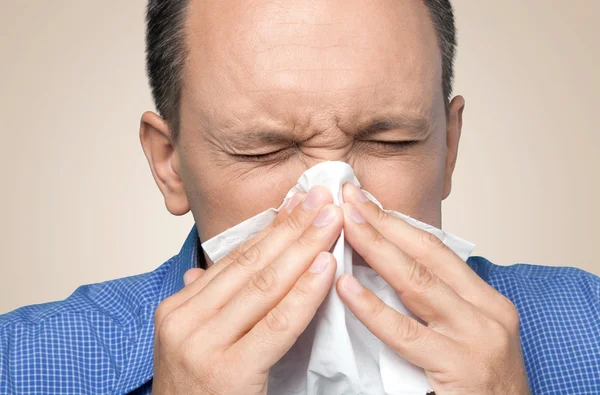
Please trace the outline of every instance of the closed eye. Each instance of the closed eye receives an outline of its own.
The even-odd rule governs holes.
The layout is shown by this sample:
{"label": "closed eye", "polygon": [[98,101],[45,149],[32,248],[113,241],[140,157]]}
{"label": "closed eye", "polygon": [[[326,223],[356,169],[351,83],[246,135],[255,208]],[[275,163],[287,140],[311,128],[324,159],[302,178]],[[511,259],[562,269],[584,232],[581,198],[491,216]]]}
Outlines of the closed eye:
{"label": "closed eye", "polygon": [[289,148],[284,148],[279,150],[261,154],[236,154],[235,157],[239,158],[246,161],[256,161],[254,162],[263,161],[275,160],[277,159],[286,158],[290,155],[285,153],[291,149]]}
{"label": "closed eye", "polygon": [[[261,154],[237,154],[234,156],[246,161],[252,161],[256,162],[286,159],[291,156],[290,147],[286,147],[279,150]],[[389,141],[371,140],[367,140],[362,142],[373,144],[385,149],[402,150],[417,144],[421,142],[414,140],[406,141]]]}
{"label": "closed eye", "polygon": [[368,140],[365,142],[375,144],[384,148],[391,149],[395,149],[399,150],[407,148],[414,145],[418,144],[420,141],[413,140],[407,141],[390,141],[372,140]]}

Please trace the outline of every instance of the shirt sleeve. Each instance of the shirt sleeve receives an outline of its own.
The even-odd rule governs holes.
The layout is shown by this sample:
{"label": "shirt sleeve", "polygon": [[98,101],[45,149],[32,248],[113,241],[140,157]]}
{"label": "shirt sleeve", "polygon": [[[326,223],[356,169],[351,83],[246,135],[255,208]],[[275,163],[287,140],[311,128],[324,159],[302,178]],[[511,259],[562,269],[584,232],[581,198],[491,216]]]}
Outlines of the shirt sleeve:
{"label": "shirt sleeve", "polygon": [[131,342],[124,335],[122,330],[109,318],[96,311],[86,311],[57,314],[34,322],[14,319],[14,313],[9,317],[0,316],[0,394],[17,393],[109,393],[118,379],[119,373],[123,371],[126,360],[126,350],[131,350]]}

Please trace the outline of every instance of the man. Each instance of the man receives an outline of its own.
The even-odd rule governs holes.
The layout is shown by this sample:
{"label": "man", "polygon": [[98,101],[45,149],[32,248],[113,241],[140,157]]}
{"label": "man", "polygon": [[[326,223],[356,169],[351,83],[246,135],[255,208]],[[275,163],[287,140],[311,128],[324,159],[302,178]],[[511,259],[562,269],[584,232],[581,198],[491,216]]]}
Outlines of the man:
{"label": "man", "polygon": [[[442,200],[449,196],[462,125],[464,98],[451,98],[455,34],[452,10],[448,0],[304,1],[250,1],[150,0],[148,9],[147,58],[150,83],[160,115],[149,112],[141,116],[141,143],[168,210],[176,216],[192,211],[196,224],[179,254],[151,273],[80,288],[65,301],[19,309],[0,318],[0,393],[264,394],[269,370],[296,341],[333,285],[348,308],[370,331],[412,363],[424,369],[436,394],[575,394],[600,393],[600,279],[577,269],[518,265],[502,268],[476,256],[465,263],[435,238],[399,220],[386,216],[354,187],[345,185],[343,207],[334,206],[328,192],[321,187],[295,196],[270,227],[215,264],[203,255],[198,244],[251,216],[279,203],[303,171],[324,160],[348,161],[366,190],[371,191],[385,206],[440,228]],[[334,281],[335,261],[328,251],[343,228],[352,247],[398,292],[403,301],[422,321],[401,316],[348,275]]]}

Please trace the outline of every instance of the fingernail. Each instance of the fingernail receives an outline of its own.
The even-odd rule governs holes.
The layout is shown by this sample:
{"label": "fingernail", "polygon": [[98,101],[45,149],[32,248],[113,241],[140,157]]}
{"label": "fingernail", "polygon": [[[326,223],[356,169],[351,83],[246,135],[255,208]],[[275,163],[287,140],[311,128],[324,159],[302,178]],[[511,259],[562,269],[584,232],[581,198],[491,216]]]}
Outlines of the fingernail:
{"label": "fingernail", "polygon": [[352,184],[354,197],[359,201],[364,203],[368,201],[368,199],[361,189],[353,185]]}
{"label": "fingernail", "polygon": [[314,225],[318,227],[324,227],[331,224],[333,221],[335,216],[334,212],[334,208],[331,206],[325,206],[320,212],[313,222]]}
{"label": "fingernail", "polygon": [[362,286],[355,277],[351,275],[347,275],[344,279],[343,284],[344,288],[355,294],[359,294],[362,292],[363,288]]}
{"label": "fingernail", "polygon": [[303,205],[306,209],[311,210],[313,210],[319,207],[319,204],[322,199],[321,197],[322,193],[321,194],[320,188],[312,188],[309,192],[305,199],[303,201]]}
{"label": "fingernail", "polygon": [[305,194],[301,193],[298,193],[291,198],[290,198],[286,206],[288,213],[291,213],[297,206],[305,197]]}
{"label": "fingernail", "polygon": [[346,214],[352,221],[356,223],[361,224],[365,223],[365,220],[358,211],[352,204],[344,204],[344,210]]}
{"label": "fingernail", "polygon": [[328,254],[324,252],[320,252],[308,270],[312,273],[318,274],[323,272],[329,264],[330,258]]}

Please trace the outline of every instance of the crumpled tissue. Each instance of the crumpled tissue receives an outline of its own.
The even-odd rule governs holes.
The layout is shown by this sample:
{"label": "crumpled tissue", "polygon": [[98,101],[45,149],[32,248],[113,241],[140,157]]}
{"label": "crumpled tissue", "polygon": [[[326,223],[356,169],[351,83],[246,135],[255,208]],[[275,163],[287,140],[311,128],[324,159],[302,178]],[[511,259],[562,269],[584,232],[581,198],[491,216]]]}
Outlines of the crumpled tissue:
{"label": "crumpled tissue", "polygon": [[[278,363],[269,371],[268,395],[354,395],[358,394],[373,395],[425,395],[431,388],[422,369],[406,361],[372,334],[345,306],[337,294],[334,285],[309,325],[294,345]],[[319,163],[303,173],[296,185],[289,191],[280,207],[267,210],[227,230],[202,244],[203,248],[212,261],[216,262],[246,240],[252,237],[270,224],[284,204],[297,192],[308,192],[311,187],[318,185],[326,186],[331,192],[335,204],[342,205],[342,187],[346,182],[361,187],[350,165],[344,162],[331,161]],[[396,292],[372,269],[363,260],[346,241],[342,232],[331,251],[337,261],[336,279],[343,274],[351,273],[364,285],[390,306],[402,314],[415,317],[402,303]],[[474,249],[473,244],[398,212],[386,210],[390,214],[435,235],[465,261]],[[363,190],[368,198],[380,207],[380,203],[369,193]]]}

